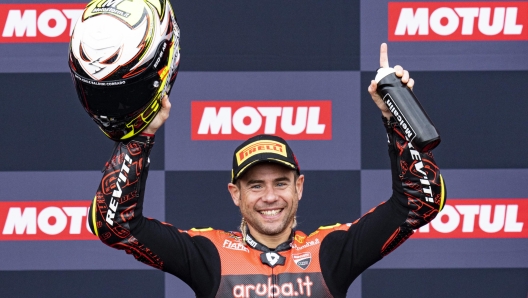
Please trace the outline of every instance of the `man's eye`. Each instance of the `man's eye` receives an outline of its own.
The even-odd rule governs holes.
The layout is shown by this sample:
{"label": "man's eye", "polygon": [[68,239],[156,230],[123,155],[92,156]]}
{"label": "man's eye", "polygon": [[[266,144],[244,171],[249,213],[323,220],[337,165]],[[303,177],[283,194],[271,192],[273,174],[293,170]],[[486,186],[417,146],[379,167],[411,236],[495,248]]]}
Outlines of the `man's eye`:
{"label": "man's eye", "polygon": [[250,187],[250,188],[255,189],[259,189],[262,187],[259,185],[253,185],[251,186]]}

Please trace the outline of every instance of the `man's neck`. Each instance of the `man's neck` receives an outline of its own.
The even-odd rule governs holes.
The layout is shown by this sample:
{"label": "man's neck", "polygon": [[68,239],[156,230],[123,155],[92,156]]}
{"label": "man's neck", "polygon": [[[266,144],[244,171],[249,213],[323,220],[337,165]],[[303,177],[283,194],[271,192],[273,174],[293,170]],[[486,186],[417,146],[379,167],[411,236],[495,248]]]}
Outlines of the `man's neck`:
{"label": "man's neck", "polygon": [[291,235],[292,231],[291,229],[287,229],[279,234],[275,235],[270,235],[262,234],[255,230],[250,227],[249,226],[249,230],[251,235],[255,240],[271,249],[274,249],[281,244],[289,240],[291,240]]}

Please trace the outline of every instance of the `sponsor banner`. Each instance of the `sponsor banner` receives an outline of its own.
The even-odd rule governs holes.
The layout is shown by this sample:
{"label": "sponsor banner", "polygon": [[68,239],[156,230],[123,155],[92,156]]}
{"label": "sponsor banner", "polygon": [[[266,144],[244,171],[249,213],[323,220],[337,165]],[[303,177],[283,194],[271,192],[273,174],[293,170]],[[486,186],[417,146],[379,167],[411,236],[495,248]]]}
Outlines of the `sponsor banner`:
{"label": "sponsor banner", "polygon": [[[461,238],[436,238],[420,239],[413,236],[401,246],[371,268],[517,268],[528,267],[528,256],[525,251],[528,246],[528,238],[477,238],[473,237]],[[479,226],[479,217],[483,214],[483,220],[488,218],[487,212],[489,211],[492,224],[496,214],[500,217],[503,209],[505,218],[508,210],[508,205],[518,204],[519,200],[522,206],[518,207],[515,223],[523,222],[522,231],[526,231],[526,210],[522,215],[519,210],[525,210],[526,184],[528,177],[528,169],[510,169],[488,170],[441,170],[447,188],[447,200],[446,204],[456,209],[458,205],[468,206],[479,205],[479,210],[474,219],[474,232],[482,230]],[[389,198],[392,192],[390,170],[361,170],[361,210],[362,214]],[[506,219],[502,218],[503,225],[501,230],[494,235],[505,234]],[[518,229],[520,224],[513,224],[511,218],[507,229]],[[459,230],[463,228],[464,220],[460,214]],[[430,233],[436,233],[435,227],[431,226]],[[509,213],[514,214],[515,209],[510,206]],[[489,227],[483,221],[484,230]],[[470,211],[464,210],[464,217]],[[494,197],[506,199],[489,199]],[[448,222],[446,217],[443,222]],[[505,207],[495,208],[502,205]],[[417,231],[415,235],[422,232]],[[470,221],[469,217],[466,222]]]}
{"label": "sponsor banner", "polygon": [[[173,108],[165,127],[166,140],[165,151],[166,170],[230,170],[233,151],[242,141],[260,133],[276,134],[285,138],[296,155],[302,170],[322,170],[326,169],[355,170],[360,168],[360,89],[358,72],[181,72],[178,77],[177,86],[171,95]],[[371,117],[380,117],[377,113]]]}
{"label": "sponsor banner", "polygon": [[245,140],[250,136],[257,134],[268,134],[277,135],[289,140],[332,140],[332,110],[331,101],[247,101],[191,101],[191,140]]}
{"label": "sponsor banner", "polygon": [[528,238],[528,198],[520,199],[474,199],[465,200],[459,199],[449,199],[441,213],[430,223],[418,229],[412,237],[415,238]]}
{"label": "sponsor banner", "polygon": [[496,1],[492,2],[388,2],[388,33],[389,41],[481,41],[502,40],[506,41],[521,40],[528,40],[528,2],[513,2]]}
{"label": "sponsor banner", "polygon": [[90,231],[86,218],[90,201],[44,201],[34,202],[0,202],[0,241],[27,240],[98,240]]}
{"label": "sponsor banner", "polygon": [[76,3],[61,3],[47,4],[0,4],[0,43],[68,43],[76,22],[82,13],[86,4]]}
{"label": "sponsor banner", "polygon": [[[80,171],[76,172],[0,172],[0,241],[39,240],[95,240],[87,228],[86,215],[89,206],[96,192],[102,177],[101,173],[97,171]],[[144,215],[161,220],[165,219],[165,194],[164,179],[165,175],[163,171],[150,171],[146,189],[145,198]],[[31,181],[31,187],[27,186],[27,181]]]}
{"label": "sponsor banner", "polygon": [[[477,70],[481,71],[498,70],[528,70],[528,60],[524,59],[528,50],[528,32],[527,1],[464,2],[458,1],[418,1],[414,2],[406,1],[399,2],[384,0],[361,0],[361,44],[360,70],[375,72],[379,65],[379,48],[381,42],[388,41],[390,66],[401,65],[410,72],[419,70],[430,71],[459,71]],[[412,8],[412,15],[409,9],[404,11],[400,21],[401,9]],[[395,35],[403,30],[404,35]],[[460,15],[454,8],[460,8]],[[489,17],[490,23],[484,23]],[[419,88],[419,81],[415,87]]]}

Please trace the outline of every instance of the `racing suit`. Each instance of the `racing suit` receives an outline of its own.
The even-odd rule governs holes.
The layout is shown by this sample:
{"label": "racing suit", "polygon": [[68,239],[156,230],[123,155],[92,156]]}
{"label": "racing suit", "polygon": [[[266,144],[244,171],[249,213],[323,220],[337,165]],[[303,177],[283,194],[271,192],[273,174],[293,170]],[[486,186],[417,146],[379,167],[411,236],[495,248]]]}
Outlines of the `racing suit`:
{"label": "racing suit", "polygon": [[180,230],[169,224],[142,216],[143,196],[149,168],[148,156],[153,144],[153,137],[139,136],[126,143],[119,143],[104,170],[104,175],[89,212],[89,225],[93,232],[104,243],[114,248],[124,250],[143,263],[175,275],[189,285],[199,297],[344,297],[352,281],[367,268],[395,249],[413,234],[414,230],[432,220],[445,204],[445,190],[443,181],[431,152],[420,153],[407,141],[394,118],[384,120],[389,139],[389,153],[391,161],[393,194],[389,200],[380,204],[352,223],[324,226],[309,235],[297,230],[292,230],[291,239],[272,249],[258,242],[248,233],[244,243],[240,232],[227,232],[210,228],[202,229]]}

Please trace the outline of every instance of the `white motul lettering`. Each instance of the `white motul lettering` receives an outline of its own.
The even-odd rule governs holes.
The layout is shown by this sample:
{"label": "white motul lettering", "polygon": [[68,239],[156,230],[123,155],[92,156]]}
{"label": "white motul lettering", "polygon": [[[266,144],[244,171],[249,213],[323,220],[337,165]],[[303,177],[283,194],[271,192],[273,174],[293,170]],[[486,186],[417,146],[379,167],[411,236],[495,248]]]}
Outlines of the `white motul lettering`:
{"label": "white motul lettering", "polygon": [[236,109],[233,114],[231,107],[222,107],[217,110],[213,107],[205,107],[203,111],[197,133],[202,135],[213,134],[232,134],[232,127],[236,132],[247,135],[253,134],[260,130],[264,124],[264,133],[269,134],[273,134],[277,133],[277,128],[280,118],[280,127],[284,133],[292,135],[298,135],[304,132],[307,134],[325,134],[326,124],[320,123],[320,119],[321,107],[250,107],[246,106]]}
{"label": "white motul lettering", "polygon": [[506,211],[506,219],[504,229],[505,232],[521,232],[523,227],[523,223],[521,222],[517,222],[518,205],[508,205]]}
{"label": "white motul lettering", "polygon": [[[262,117],[255,108],[251,107],[242,107],[235,112],[233,116],[233,126],[239,133],[247,135],[253,134],[259,130],[262,124]],[[243,120],[247,118],[250,118],[249,124],[245,124]]]}
{"label": "white motul lettering", "polygon": [[491,219],[491,215],[492,205],[482,205],[480,210],[479,221],[479,225],[481,229],[485,232],[490,233],[496,233],[502,229],[505,221],[505,215],[506,205],[496,205],[493,220]]}
{"label": "white motul lettering", "polygon": [[[502,32],[506,35],[518,35],[522,33],[523,25],[517,23],[518,7],[494,7],[492,12],[492,7],[457,7],[453,8],[445,7],[440,7],[429,13],[429,8],[402,8],[398,20],[394,33],[396,36],[411,35],[429,35],[429,28],[438,35],[445,36],[451,35],[459,29],[461,22],[461,35],[474,35],[475,20],[477,20],[478,31],[485,35],[490,36],[498,35]],[[493,19],[490,17],[493,13]]]}
{"label": "white motul lettering", "polygon": [[23,212],[20,207],[10,207],[7,217],[2,234],[6,234],[9,235],[14,233],[19,234],[36,234],[36,207],[31,207],[25,208]]}
{"label": "white motul lettering", "polygon": [[[40,32],[44,35],[48,37],[56,37],[62,34],[66,29],[67,25],[67,21],[63,14],[59,10],[55,9],[50,9],[43,12],[38,18],[37,25]],[[51,19],[55,21],[55,26],[50,28],[50,23]]]}
{"label": "white motul lettering", "polygon": [[[458,227],[460,220],[460,216],[453,206],[445,205],[442,211],[437,218],[430,223],[436,231],[443,233],[449,233],[454,231]],[[447,216],[448,220],[445,223],[440,219]]]}
{"label": "white motul lettering", "polygon": [[281,116],[282,109],[279,107],[258,107],[258,110],[266,120],[265,119],[265,124],[264,133],[267,134],[273,134],[276,132],[277,118]]}
{"label": "white motul lettering", "polygon": [[211,134],[219,134],[221,130],[221,134],[231,134],[231,107],[221,107],[216,113],[216,108],[212,107],[206,107],[204,110],[198,131],[198,134],[209,134],[209,130]]}
{"label": "white motul lettering", "polygon": [[320,107],[309,107],[308,114],[308,118],[306,132],[308,134],[323,134],[325,130],[326,125],[324,124],[320,124],[319,121],[320,111]]}
{"label": "white motul lettering", "polygon": [[395,32],[395,35],[414,35],[418,32],[419,35],[429,35],[428,18],[429,12],[428,8],[418,8],[414,14],[412,8],[403,8],[400,13],[398,21]]}
{"label": "white motul lettering", "polygon": [[295,124],[293,121],[293,111],[294,111],[293,107],[283,107],[283,114],[281,118],[281,127],[284,132],[291,135],[295,135],[299,134],[305,130],[306,126],[307,115],[308,107],[298,107],[296,115]]}
{"label": "white motul lettering", "polygon": [[87,211],[87,207],[63,207],[64,212],[70,217],[70,228],[69,233],[72,234],[80,234],[83,220],[82,220],[85,215],[86,215]]}
{"label": "white motul lettering", "polygon": [[66,17],[67,19],[68,17],[70,25],[69,30],[69,35],[71,36],[76,23],[80,16],[82,15],[83,11],[84,10],[78,9],[64,9],[62,11]]}
{"label": "white motul lettering", "polygon": [[478,21],[478,25],[479,31],[485,35],[489,36],[498,34],[502,31],[504,23],[505,17],[505,7],[496,7],[494,10],[494,15],[492,23],[490,25],[491,17],[491,7],[484,7],[480,8],[480,12]]}
{"label": "white motul lettering", "polygon": [[507,35],[518,35],[522,33],[523,25],[515,23],[517,22],[517,14],[518,8],[516,7],[509,7],[507,8],[506,9],[506,13],[504,29],[504,34]]}
{"label": "white motul lettering", "polygon": [[479,205],[457,205],[456,208],[458,211],[463,217],[462,232],[468,233],[474,231],[475,221],[475,216],[479,214]]}
{"label": "white motul lettering", "polygon": [[[47,207],[40,212],[37,219],[37,222],[40,230],[46,234],[51,235],[56,235],[62,232],[65,228],[67,224],[67,217],[61,209],[57,207]],[[51,217],[55,218],[55,223],[51,225],[49,221]]]}
{"label": "white motul lettering", "polygon": [[479,9],[475,7],[473,8],[455,8],[456,13],[462,18],[462,32],[461,30],[462,35],[473,35],[475,17],[476,18],[477,18],[479,14]]}
{"label": "white motul lettering", "polygon": [[[459,25],[459,17],[451,8],[443,7],[437,9],[431,14],[429,22],[430,22],[430,26],[433,31],[439,35],[445,36],[450,35],[456,31]],[[447,24],[443,25],[441,21],[445,19],[447,20]]]}
{"label": "white motul lettering", "polygon": [[20,10],[10,10],[8,14],[5,26],[3,32],[2,37],[13,37],[13,33],[17,37],[27,36],[30,37],[36,37],[36,30],[37,26],[36,21],[36,10],[25,10],[23,15]]}
{"label": "white motul lettering", "polygon": [[[443,212],[429,224],[422,227],[418,230],[422,233],[426,233],[430,232],[430,225],[437,231],[443,233],[449,233],[455,230],[459,226],[460,220],[462,216],[462,233],[469,233],[475,232],[476,216],[478,216],[478,223],[479,227],[483,232],[490,233],[496,233],[501,231],[508,232],[522,232],[524,222],[517,222],[518,205],[455,205],[454,207],[450,205],[445,205]],[[445,216],[448,218],[446,222],[441,219]]]}

